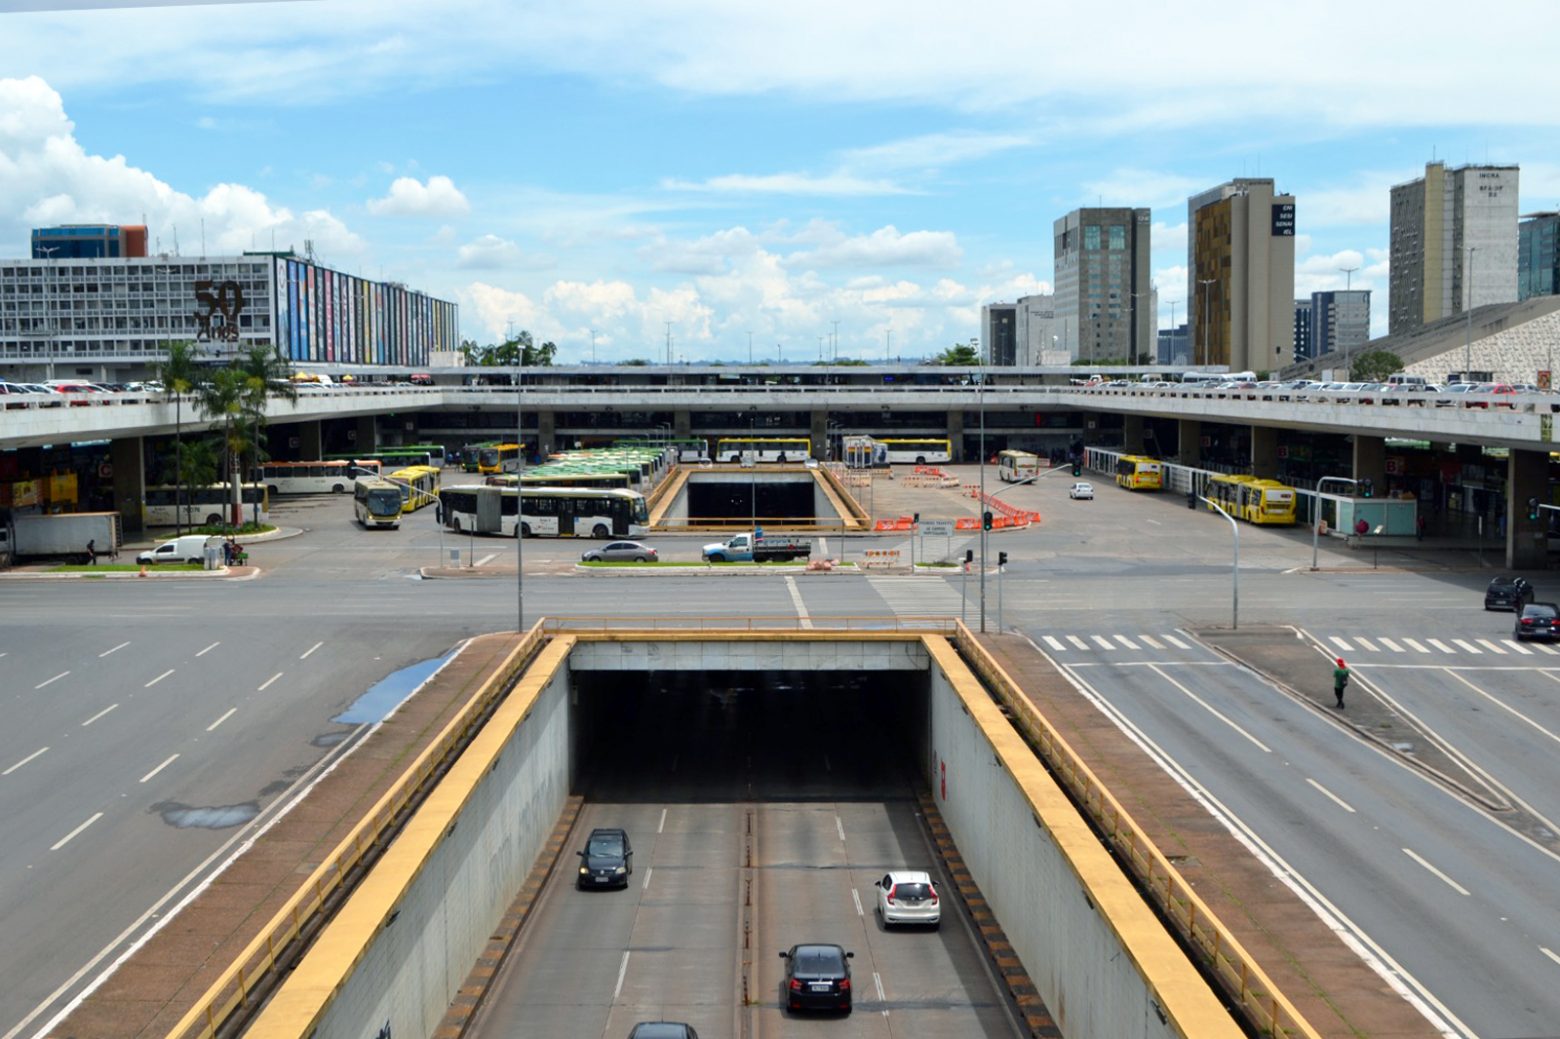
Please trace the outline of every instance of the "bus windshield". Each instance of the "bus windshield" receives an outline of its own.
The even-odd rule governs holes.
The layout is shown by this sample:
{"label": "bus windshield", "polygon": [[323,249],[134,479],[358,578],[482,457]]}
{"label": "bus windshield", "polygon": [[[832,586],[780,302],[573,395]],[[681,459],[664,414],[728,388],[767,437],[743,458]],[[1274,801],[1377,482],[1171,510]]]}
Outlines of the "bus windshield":
{"label": "bus windshield", "polygon": [[485,447],[480,449],[478,459],[480,465],[486,467],[496,467],[499,462],[499,452],[497,448],[493,447]]}
{"label": "bus windshield", "polygon": [[393,486],[380,488],[374,488],[367,491],[365,495],[365,500],[370,513],[377,516],[388,516],[398,514],[403,508],[403,491]]}

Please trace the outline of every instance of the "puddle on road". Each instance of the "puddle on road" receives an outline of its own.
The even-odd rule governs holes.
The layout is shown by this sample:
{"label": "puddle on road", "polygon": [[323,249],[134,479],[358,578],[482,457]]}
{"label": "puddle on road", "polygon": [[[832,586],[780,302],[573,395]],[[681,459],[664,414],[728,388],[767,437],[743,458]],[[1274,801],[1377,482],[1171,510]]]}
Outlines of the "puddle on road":
{"label": "puddle on road", "polygon": [[259,802],[253,801],[240,804],[221,806],[191,806],[173,802],[162,802],[151,806],[151,810],[161,815],[165,823],[180,828],[226,829],[246,824],[260,814]]}
{"label": "puddle on road", "polygon": [[340,724],[359,724],[379,722],[398,706],[453,654],[452,650],[442,656],[410,665],[395,672],[378,682],[351,704],[346,711],[332,718],[332,722]]}

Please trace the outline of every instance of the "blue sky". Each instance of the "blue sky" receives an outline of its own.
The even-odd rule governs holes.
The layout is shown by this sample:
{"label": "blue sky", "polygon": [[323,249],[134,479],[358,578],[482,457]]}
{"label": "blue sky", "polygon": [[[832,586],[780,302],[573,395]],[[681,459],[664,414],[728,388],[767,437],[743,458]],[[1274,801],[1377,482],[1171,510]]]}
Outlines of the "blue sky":
{"label": "blue sky", "polygon": [[[746,359],[750,332],[756,359],[810,360],[837,335],[841,357],[923,356],[977,336],[981,304],[1048,289],[1052,273],[1051,221],[1080,204],[1151,206],[1161,326],[1185,317],[1185,197],[1237,175],[1267,175],[1298,198],[1297,295],[1344,285],[1343,267],[1359,267],[1352,284],[1373,289],[1377,330],[1385,329],[1388,187],[1420,175],[1427,160],[1519,162],[1522,211],[1560,208],[1560,168],[1551,56],[1553,5],[1499,0],[1476,9],[1440,2],[1257,4],[1233,12],[1209,3],[1077,5],[794,0],[782,6],[695,0],[656,3],[324,0],[146,7],[85,0],[81,9],[0,14],[0,255],[25,255],[28,227],[53,222],[146,222],[164,250],[213,253],[312,244],[322,262],[459,300],[465,336],[487,343],[514,326],[559,343],[561,361],[600,361],[663,357],[669,321],[675,358]],[[0,0],[0,12],[39,4]]]}

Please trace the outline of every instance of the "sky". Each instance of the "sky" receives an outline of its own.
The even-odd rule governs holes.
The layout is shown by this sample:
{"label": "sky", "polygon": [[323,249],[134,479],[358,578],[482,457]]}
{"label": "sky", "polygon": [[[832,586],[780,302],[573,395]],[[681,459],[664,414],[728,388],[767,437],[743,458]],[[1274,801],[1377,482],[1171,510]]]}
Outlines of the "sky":
{"label": "sky", "polygon": [[1024,2],[620,0],[290,0],[232,3],[0,0],[0,257],[27,256],[29,228],[54,223],[147,223],[154,249],[191,255],[312,247],[319,262],[459,302],[463,337],[488,344],[522,329],[558,345],[558,363],[673,357],[673,361],[921,358],[978,337],[982,304],[1050,290],[1053,220],[1082,205],[1150,207],[1160,327],[1185,320],[1186,196],[1236,176],[1266,176],[1297,197],[1296,297],[1343,286],[1373,289],[1373,330],[1385,333],[1389,186],[1421,176],[1426,161],[1520,164],[1520,212],[1560,209],[1560,108],[1553,103],[1553,3],[1494,0],[1472,8],[1439,0],[1226,5],[1126,1],[1088,5]]}

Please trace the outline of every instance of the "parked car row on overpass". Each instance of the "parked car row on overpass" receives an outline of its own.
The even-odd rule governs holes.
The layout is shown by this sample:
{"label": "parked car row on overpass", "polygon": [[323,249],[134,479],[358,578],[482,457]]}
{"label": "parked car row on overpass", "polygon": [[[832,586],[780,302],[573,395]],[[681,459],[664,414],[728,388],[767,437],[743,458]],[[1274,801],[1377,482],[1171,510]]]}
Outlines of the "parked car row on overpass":
{"label": "parked car row on overpass", "polygon": [[1192,384],[1165,382],[1144,383],[1108,382],[1093,386],[1071,387],[1070,392],[1137,396],[1337,404],[1455,407],[1560,412],[1560,394],[1534,386],[1499,383],[1453,383],[1443,387],[1432,384],[1395,385],[1370,382],[1321,382],[1305,379],[1288,381],[1249,381]]}

